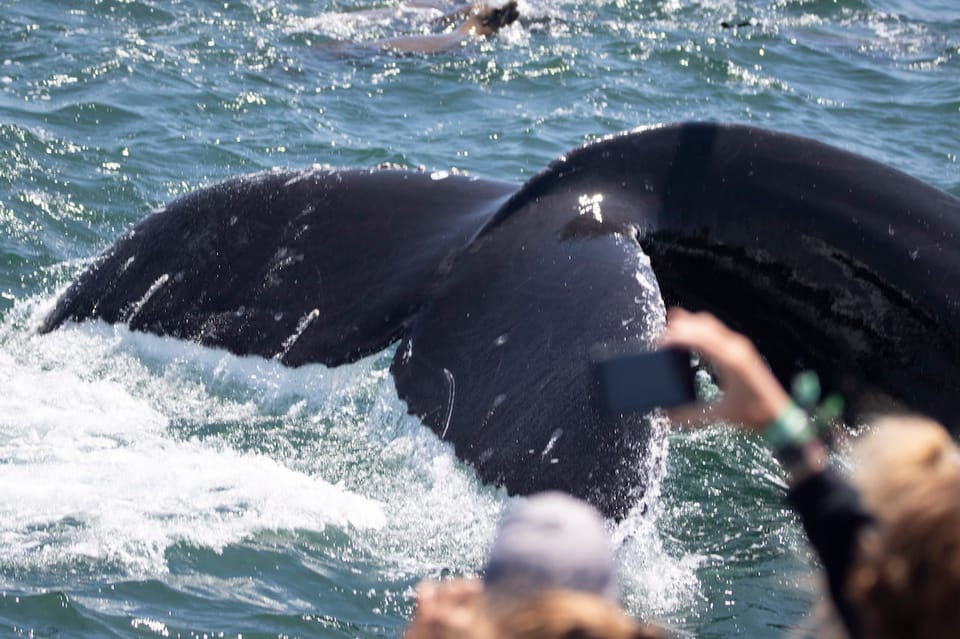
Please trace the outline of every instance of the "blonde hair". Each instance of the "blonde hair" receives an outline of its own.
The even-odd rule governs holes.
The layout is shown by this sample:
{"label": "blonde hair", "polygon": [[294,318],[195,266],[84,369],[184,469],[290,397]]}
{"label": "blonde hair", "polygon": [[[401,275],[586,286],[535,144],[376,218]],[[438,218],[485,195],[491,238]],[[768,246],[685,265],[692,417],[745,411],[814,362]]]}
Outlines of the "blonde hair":
{"label": "blonde hair", "polygon": [[874,422],[874,428],[857,443],[854,452],[854,471],[853,480],[860,492],[867,509],[881,519],[915,487],[935,476],[956,466],[960,460],[960,452],[946,429],[938,423],[924,417],[904,415],[883,417]]}
{"label": "blonde hair", "polygon": [[860,554],[846,585],[848,596],[860,617],[862,636],[872,639],[936,638],[955,635],[960,625],[960,451],[942,425],[923,418],[892,417],[877,421],[874,429],[857,447],[854,480],[860,490],[866,507],[877,517],[879,525],[862,536]]}
{"label": "blonde hair", "polygon": [[664,639],[666,635],[660,628],[642,623],[625,613],[620,607],[606,599],[592,594],[567,590],[551,590],[515,606],[498,606],[491,614],[496,630],[497,639]]}
{"label": "blonde hair", "polygon": [[960,626],[960,466],[934,473],[885,508],[878,531],[863,538],[861,554],[847,584],[848,594],[860,617],[863,636],[873,639],[934,638],[955,636]]}

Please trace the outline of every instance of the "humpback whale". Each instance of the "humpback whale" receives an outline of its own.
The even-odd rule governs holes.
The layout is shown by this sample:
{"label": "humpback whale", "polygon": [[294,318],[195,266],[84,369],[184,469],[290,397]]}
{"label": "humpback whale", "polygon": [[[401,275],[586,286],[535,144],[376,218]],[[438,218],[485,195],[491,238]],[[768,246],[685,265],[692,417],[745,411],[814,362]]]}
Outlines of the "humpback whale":
{"label": "humpback whale", "polygon": [[960,199],[883,164],[807,138],[754,127],[698,122],[664,125],[611,136],[564,154],[523,185],[457,175],[390,169],[274,171],[241,177],[189,193],[140,221],[92,264],[65,292],[39,328],[47,333],[67,321],[98,319],[297,366],[313,362],[336,366],[397,345],[391,369],[400,399],[485,480],[522,495],[555,488],[588,500],[610,517],[620,518],[638,501],[645,480],[638,460],[649,453],[649,416],[604,414],[592,402],[589,351],[597,344],[650,345],[662,327],[664,304],[709,310],[755,341],[782,382],[804,368],[819,371],[824,387],[845,395],[852,418],[892,408],[925,412],[958,431],[960,415]]}

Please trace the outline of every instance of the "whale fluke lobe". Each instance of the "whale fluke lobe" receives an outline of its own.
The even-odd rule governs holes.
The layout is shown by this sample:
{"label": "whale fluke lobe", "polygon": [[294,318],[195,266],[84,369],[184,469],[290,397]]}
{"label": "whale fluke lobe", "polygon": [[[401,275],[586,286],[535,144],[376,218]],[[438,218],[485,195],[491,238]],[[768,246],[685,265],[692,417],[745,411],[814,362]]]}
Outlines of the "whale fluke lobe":
{"label": "whale fluke lobe", "polygon": [[139,330],[192,340],[239,354],[275,357],[289,365],[317,362],[334,366],[377,352],[399,338],[402,327],[420,304],[419,291],[440,262],[464,246],[515,187],[506,183],[473,180],[462,176],[392,170],[269,172],[235,179],[188,194],[144,219],[120,240],[64,294],[40,330],[48,332],[66,320],[97,318]]}
{"label": "whale fluke lobe", "polygon": [[650,345],[662,329],[665,303],[709,310],[755,340],[782,382],[806,367],[818,371],[827,389],[844,392],[853,418],[892,407],[923,412],[960,431],[960,200],[890,167],[809,139],[747,126],[687,122],[621,134],[572,150],[521,186],[505,182],[397,169],[278,171],[237,178],[186,195],[139,222],[72,284],[40,328],[43,333],[70,321],[94,318],[250,355],[275,358],[289,365],[346,363],[398,343],[391,369],[400,398],[486,480],[520,494],[555,488],[586,498],[612,517],[624,516],[644,490],[640,459],[649,453],[649,425],[642,416],[606,416],[594,409],[588,363],[590,347],[599,342]]}

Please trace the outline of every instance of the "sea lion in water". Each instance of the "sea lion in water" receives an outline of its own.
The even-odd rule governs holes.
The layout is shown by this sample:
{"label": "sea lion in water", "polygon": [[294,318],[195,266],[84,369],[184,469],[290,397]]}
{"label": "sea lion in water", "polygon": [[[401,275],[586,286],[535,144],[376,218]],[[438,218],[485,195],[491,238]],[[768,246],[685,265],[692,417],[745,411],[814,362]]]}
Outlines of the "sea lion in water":
{"label": "sea lion in water", "polygon": [[501,7],[495,7],[484,4],[474,4],[469,6],[465,12],[466,18],[458,27],[450,32],[415,36],[404,36],[374,41],[374,45],[380,48],[398,52],[409,52],[432,53],[448,50],[460,45],[470,38],[479,38],[495,34],[499,29],[515,22],[519,16],[516,0],[511,0]]}

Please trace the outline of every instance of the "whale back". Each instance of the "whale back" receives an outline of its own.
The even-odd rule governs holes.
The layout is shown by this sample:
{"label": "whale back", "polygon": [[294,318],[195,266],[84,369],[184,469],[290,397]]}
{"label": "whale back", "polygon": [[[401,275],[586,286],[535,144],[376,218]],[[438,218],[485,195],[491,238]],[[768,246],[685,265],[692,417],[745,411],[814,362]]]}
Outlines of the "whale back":
{"label": "whale back", "polygon": [[513,196],[490,223],[489,228],[523,212],[523,203],[563,189],[573,194],[590,193],[603,200],[609,225],[635,225],[641,245],[650,258],[666,303],[708,310],[755,340],[784,384],[805,367],[818,371],[828,387],[847,396],[852,420],[876,411],[909,410],[932,414],[955,431],[960,427],[958,407],[960,343],[960,200],[893,168],[810,139],[746,126],[693,123],[667,126],[617,136],[581,148],[560,159]]}

